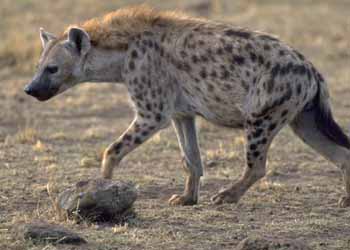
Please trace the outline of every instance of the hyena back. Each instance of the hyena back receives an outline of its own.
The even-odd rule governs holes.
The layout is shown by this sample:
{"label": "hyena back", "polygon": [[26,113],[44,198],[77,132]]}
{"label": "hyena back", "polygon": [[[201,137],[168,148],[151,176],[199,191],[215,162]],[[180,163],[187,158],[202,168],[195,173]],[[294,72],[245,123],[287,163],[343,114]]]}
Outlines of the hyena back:
{"label": "hyena back", "polygon": [[100,19],[93,19],[77,27],[70,27],[60,38],[41,30],[41,38],[43,45],[43,52],[36,75],[24,91],[40,100],[46,100],[81,82],[122,82],[127,88],[135,109],[135,119],[125,133],[105,150],[102,166],[102,176],[111,179],[113,169],[121,161],[123,157],[171,122],[177,135],[187,175],[184,193],[180,195],[173,195],[168,202],[174,205],[189,205],[197,203],[200,179],[203,174],[202,164],[195,126],[195,117],[200,116],[213,123],[227,127],[244,129],[246,136],[246,168],[241,178],[212,198],[214,203],[235,202],[256,182],[264,176],[266,171],[266,158],[269,147],[273,139],[283,126],[289,124],[298,137],[336,165],[343,171],[346,190],[346,196],[339,201],[341,206],[350,206],[350,172],[349,155],[350,143],[348,138],[334,120],[330,108],[327,87],[324,79],[311,63],[298,52],[274,37],[261,33],[234,27],[230,25],[193,18],[172,12],[158,12],[146,7],[141,7],[121,9]]}

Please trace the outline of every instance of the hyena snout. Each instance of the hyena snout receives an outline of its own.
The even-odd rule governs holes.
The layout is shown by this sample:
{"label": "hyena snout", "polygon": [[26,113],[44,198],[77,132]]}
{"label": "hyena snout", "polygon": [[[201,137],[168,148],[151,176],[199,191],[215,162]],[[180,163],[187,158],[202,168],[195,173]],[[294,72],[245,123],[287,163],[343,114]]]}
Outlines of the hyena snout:
{"label": "hyena snout", "polygon": [[24,91],[27,94],[34,97],[40,101],[45,101],[51,98],[57,94],[59,90],[59,88],[56,88],[52,86],[47,82],[43,83],[39,81],[35,81],[35,80],[25,86]]}

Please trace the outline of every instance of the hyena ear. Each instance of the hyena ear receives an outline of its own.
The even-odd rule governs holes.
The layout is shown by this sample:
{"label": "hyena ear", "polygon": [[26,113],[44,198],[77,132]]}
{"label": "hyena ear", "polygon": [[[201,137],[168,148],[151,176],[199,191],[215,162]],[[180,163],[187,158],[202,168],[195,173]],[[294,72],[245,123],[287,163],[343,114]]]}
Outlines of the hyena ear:
{"label": "hyena ear", "polygon": [[40,36],[42,44],[42,47],[45,48],[45,47],[49,41],[57,39],[56,36],[48,32],[47,32],[42,28],[40,28]]}
{"label": "hyena ear", "polygon": [[75,28],[70,28],[68,32],[68,41],[72,43],[75,47],[77,50],[79,54],[84,55],[88,52],[91,47],[90,37],[86,31],[82,29],[73,27]]}

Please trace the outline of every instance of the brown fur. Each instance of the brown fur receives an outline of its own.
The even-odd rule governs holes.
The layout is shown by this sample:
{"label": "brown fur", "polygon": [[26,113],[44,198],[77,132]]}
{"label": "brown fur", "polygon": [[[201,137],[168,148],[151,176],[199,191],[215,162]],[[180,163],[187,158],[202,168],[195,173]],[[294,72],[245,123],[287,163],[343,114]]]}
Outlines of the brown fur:
{"label": "brown fur", "polygon": [[[92,44],[95,46],[106,49],[117,49],[126,50],[130,39],[145,31],[154,31],[156,27],[173,26],[178,28],[203,22],[202,19],[190,17],[180,12],[170,11],[158,11],[146,5],[138,5],[129,7],[122,8],[108,14],[100,18],[95,18],[87,21],[80,25],[75,25],[73,26],[82,28],[89,34]],[[64,33],[66,37],[67,32],[72,26],[69,26]]]}

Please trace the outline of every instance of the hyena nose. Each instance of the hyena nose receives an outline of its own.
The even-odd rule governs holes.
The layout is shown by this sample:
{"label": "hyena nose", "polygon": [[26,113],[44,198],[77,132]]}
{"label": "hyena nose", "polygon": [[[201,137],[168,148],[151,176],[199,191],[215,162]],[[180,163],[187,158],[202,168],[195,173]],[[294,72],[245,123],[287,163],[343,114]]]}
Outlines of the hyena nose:
{"label": "hyena nose", "polygon": [[25,93],[29,95],[33,95],[34,94],[33,91],[34,93],[32,86],[31,88],[30,84],[29,84],[25,86],[24,91]]}

